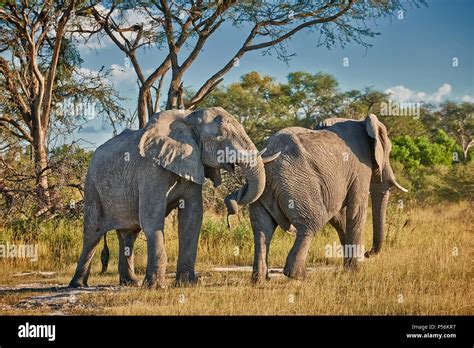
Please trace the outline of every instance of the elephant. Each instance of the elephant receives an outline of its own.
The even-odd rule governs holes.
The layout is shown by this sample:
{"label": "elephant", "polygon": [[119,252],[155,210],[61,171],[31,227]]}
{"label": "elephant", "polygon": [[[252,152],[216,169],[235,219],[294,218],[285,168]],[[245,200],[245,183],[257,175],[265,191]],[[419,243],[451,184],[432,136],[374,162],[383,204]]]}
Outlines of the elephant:
{"label": "elephant", "polygon": [[203,213],[202,200],[202,186],[207,177],[217,186],[221,183],[220,169],[232,172],[237,164],[246,178],[245,190],[239,198],[239,204],[250,204],[259,198],[265,187],[265,171],[262,157],[240,123],[222,108],[215,107],[196,111],[182,110],[167,110],[154,114],[144,129],[136,130],[127,129],[97,148],[91,160],[85,181],[83,248],[70,287],[87,286],[93,254],[100,239],[110,230],[116,230],[119,238],[119,277],[121,285],[138,285],[138,279],[134,272],[133,245],[138,233],[143,229],[147,242],[147,266],[143,286],[161,288],[166,286],[165,277],[167,258],[164,242],[164,228],[165,218],[173,209],[178,208],[178,232],[179,246],[175,284],[194,284],[198,281],[194,270]]}
{"label": "elephant", "polygon": [[[363,121],[339,118],[331,118],[319,124],[315,130],[298,127],[291,127],[281,130],[270,137],[264,145],[270,153],[281,153],[277,159],[265,164],[266,182],[264,191],[260,198],[249,205],[249,213],[254,236],[254,256],[252,281],[259,282],[268,279],[268,256],[271,239],[278,224],[283,230],[295,232],[295,241],[287,257],[283,272],[287,277],[299,279],[305,276],[305,261],[311,242],[318,231],[329,222],[336,230],[343,248],[345,269],[358,269],[358,261],[363,260],[363,255],[354,255],[352,251],[361,249],[362,232],[365,224],[370,190],[373,212],[373,247],[364,254],[367,258],[380,252],[384,236],[384,224],[390,189],[394,186],[405,192],[408,191],[397,183],[389,161],[391,146],[386,127],[371,113]],[[225,201],[229,215],[237,212],[239,191],[227,195]]]}

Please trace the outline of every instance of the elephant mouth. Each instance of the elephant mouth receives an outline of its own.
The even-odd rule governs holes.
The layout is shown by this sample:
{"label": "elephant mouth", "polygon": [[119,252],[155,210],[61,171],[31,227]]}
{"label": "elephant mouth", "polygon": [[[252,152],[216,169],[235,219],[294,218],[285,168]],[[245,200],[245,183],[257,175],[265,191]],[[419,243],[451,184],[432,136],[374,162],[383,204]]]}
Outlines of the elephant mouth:
{"label": "elephant mouth", "polygon": [[230,173],[234,173],[235,167],[235,163],[225,163],[221,165],[224,170]]}

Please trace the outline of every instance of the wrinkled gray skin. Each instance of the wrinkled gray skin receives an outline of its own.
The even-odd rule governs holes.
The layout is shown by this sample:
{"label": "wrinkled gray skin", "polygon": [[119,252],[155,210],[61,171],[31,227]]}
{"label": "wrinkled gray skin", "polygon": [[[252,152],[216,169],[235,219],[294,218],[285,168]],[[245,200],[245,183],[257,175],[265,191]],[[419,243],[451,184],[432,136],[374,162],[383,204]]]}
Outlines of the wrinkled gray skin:
{"label": "wrinkled gray skin", "polygon": [[256,149],[241,125],[222,108],[211,108],[193,112],[176,110],[164,111],[154,115],[145,128],[137,131],[126,130],[98,148],[91,161],[85,184],[84,230],[83,250],[74,276],[70,283],[71,287],[87,286],[91,263],[97,244],[107,231],[115,229],[119,237],[119,267],[120,283],[126,285],[139,284],[134,272],[133,244],[141,228],[144,232],[147,240],[147,267],[144,285],[151,287],[164,287],[167,258],[164,243],[164,228],[165,218],[173,208],[178,208],[179,253],[177,263],[176,284],[193,283],[197,281],[194,269],[198,241],[202,220],[202,185],[208,176],[216,186],[220,184],[220,167],[232,172],[235,165],[240,165],[247,180],[245,191],[241,192],[239,204],[249,204],[259,198],[264,189],[265,175],[262,158],[256,155],[252,161],[240,159],[231,163],[222,161],[218,151],[250,152],[256,154]]}
{"label": "wrinkled gray skin", "polygon": [[[313,236],[328,222],[334,226],[338,233],[341,244],[360,245],[367,212],[369,192],[370,191],[373,209],[373,248],[366,253],[366,257],[377,254],[381,250],[384,234],[384,224],[389,195],[389,189],[393,186],[406,190],[397,184],[389,162],[391,144],[385,127],[373,114],[361,122],[347,119],[328,119],[318,126],[317,130],[311,130],[298,127],[285,128],[267,139],[267,155],[281,152],[280,156],[272,162],[265,164],[266,180],[266,187],[261,197],[249,206],[251,220],[254,236],[255,249],[252,280],[256,282],[268,278],[267,260],[271,238],[277,225],[296,234],[296,240],[288,255],[283,273],[290,278],[302,278],[305,274],[305,261]],[[344,267],[352,269],[357,268],[358,263],[356,255],[344,255]],[[236,193],[232,193],[225,200],[230,214],[238,209],[235,201]]]}

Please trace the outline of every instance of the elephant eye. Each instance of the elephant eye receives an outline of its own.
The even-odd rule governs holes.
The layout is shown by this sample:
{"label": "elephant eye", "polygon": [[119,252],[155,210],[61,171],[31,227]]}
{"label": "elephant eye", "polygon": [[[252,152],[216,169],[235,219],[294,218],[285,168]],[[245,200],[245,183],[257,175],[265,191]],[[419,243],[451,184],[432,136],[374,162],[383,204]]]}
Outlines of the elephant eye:
{"label": "elephant eye", "polygon": [[228,136],[228,132],[224,129],[221,128],[220,131],[221,134],[216,137],[216,140],[220,142],[225,140]]}

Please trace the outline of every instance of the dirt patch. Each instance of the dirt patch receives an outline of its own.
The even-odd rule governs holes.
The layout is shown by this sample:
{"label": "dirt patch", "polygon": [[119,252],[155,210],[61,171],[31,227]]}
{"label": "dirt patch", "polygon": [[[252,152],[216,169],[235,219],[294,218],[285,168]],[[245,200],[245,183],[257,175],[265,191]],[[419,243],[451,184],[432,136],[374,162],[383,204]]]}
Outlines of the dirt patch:
{"label": "dirt patch", "polygon": [[[20,284],[16,286],[4,286],[0,287],[0,295],[5,295],[15,293],[24,293],[28,295],[17,303],[13,305],[1,305],[0,308],[5,311],[12,310],[18,310],[48,312],[52,315],[66,315],[72,310],[85,309],[86,307],[81,300],[82,295],[96,293],[107,293],[107,297],[114,294],[127,289],[126,288],[117,286],[95,286],[79,289],[71,289],[64,285],[52,284],[45,284],[32,283],[28,284]],[[31,293],[41,293],[41,295],[30,296]],[[99,311],[99,308],[94,309]]]}

